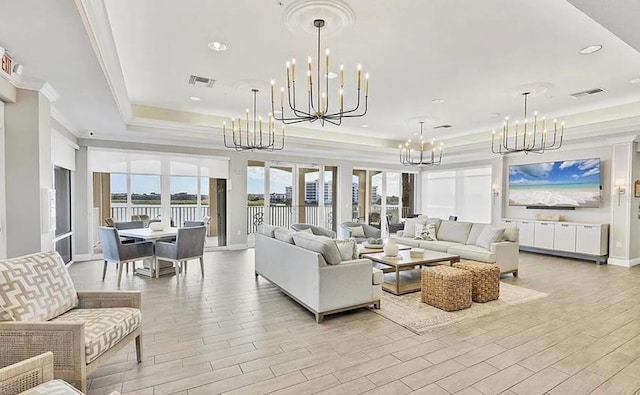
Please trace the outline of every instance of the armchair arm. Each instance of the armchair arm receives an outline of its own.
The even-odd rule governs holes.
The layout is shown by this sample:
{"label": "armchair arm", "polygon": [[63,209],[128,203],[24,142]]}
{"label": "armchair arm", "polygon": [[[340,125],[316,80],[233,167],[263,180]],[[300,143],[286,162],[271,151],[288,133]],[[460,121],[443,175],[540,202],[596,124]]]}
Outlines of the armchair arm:
{"label": "armchair arm", "polygon": [[47,352],[36,356],[1,369],[0,370],[0,393],[20,393],[35,387],[54,378],[53,363],[53,353]]}
{"label": "armchair arm", "polygon": [[155,253],[156,257],[161,258],[173,259],[177,259],[177,255],[178,249],[176,243],[157,241],[155,248]]}
{"label": "armchair arm", "polygon": [[500,266],[501,273],[517,271],[519,266],[519,243],[504,241],[502,242],[491,243],[491,252],[496,254],[496,265]]}
{"label": "armchair arm", "polygon": [[120,307],[141,308],[141,291],[115,291],[111,292],[99,291],[79,291],[77,293],[79,300],[79,304],[78,308],[107,308]]}
{"label": "armchair arm", "polygon": [[0,322],[0,366],[6,366],[49,351],[54,353],[54,365],[56,370],[72,370],[85,365],[85,341],[84,322]]}

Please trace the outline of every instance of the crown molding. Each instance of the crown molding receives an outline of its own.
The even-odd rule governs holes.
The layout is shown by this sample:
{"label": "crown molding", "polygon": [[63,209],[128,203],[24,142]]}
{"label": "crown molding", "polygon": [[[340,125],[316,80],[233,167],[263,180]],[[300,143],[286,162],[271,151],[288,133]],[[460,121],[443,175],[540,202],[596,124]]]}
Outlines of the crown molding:
{"label": "crown molding", "polygon": [[113,96],[123,121],[126,123],[132,119],[132,114],[131,103],[128,95],[119,57],[117,51],[106,9],[103,0],[74,0],[77,9],[79,13],[86,31],[110,90]]}
{"label": "crown molding", "polygon": [[50,109],[51,117],[59,123],[72,134],[77,138],[80,137],[80,133],[75,127],[58,108],[52,105]]}
{"label": "crown molding", "polygon": [[15,84],[16,88],[37,91],[41,93],[52,103],[58,100],[60,96],[53,86],[46,81],[36,78],[22,77],[20,81]]}

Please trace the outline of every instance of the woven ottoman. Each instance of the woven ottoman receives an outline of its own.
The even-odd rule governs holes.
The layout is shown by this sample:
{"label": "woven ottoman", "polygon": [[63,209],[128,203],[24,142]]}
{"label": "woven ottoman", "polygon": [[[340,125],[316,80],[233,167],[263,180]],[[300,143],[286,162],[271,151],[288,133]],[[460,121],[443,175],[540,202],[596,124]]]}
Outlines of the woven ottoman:
{"label": "woven ottoman", "polygon": [[453,268],[448,266],[442,265],[423,269],[421,273],[421,291],[422,301],[430,305],[446,311],[455,311],[467,308],[472,305],[472,273],[465,270]]}
{"label": "woven ottoman", "polygon": [[477,262],[465,261],[462,262],[454,263],[453,267],[469,271],[473,275],[472,288],[472,301],[479,303],[484,303],[490,301],[496,300],[499,298],[500,290],[500,270],[497,265]]}

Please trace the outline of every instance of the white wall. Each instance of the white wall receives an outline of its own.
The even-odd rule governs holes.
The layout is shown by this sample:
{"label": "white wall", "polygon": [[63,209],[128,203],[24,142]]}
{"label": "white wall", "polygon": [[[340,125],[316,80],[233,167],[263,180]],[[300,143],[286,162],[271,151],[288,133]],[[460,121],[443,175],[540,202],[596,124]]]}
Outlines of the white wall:
{"label": "white wall", "polygon": [[[611,217],[610,187],[611,183],[611,162],[613,147],[609,145],[604,147],[573,150],[562,150],[548,152],[543,155],[508,155],[503,157],[502,174],[493,174],[494,183],[499,185],[501,190],[501,199],[503,218],[526,219],[535,219],[536,214],[542,213],[547,214],[559,214],[565,216],[566,221],[589,223],[610,223]],[[589,158],[601,158],[601,166],[602,203],[600,208],[577,208],[573,210],[552,210],[530,209],[520,206],[508,206],[508,166],[534,163],[566,160],[587,159]],[[500,166],[494,166],[494,170],[500,170]]]}
{"label": "white wall", "polygon": [[5,132],[4,109],[4,102],[0,101],[0,259],[4,259],[7,257],[6,244],[6,204],[5,200],[6,196],[5,167]]}

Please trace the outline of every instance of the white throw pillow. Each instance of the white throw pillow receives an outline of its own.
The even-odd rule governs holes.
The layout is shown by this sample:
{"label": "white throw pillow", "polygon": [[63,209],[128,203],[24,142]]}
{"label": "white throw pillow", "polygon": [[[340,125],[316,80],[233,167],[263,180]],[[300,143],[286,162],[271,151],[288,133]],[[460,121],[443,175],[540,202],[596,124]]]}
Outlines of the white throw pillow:
{"label": "white throw pillow", "polygon": [[417,219],[407,219],[404,226],[403,233],[403,237],[413,237],[420,234],[421,233],[416,232]]}
{"label": "white throw pillow", "polygon": [[313,233],[311,229],[309,228],[305,228],[307,229],[301,229],[296,232],[301,232],[308,233],[313,235]]}
{"label": "white throw pillow", "polygon": [[416,222],[420,224],[425,225],[428,223],[429,219],[426,215],[421,215],[416,218],[415,217]]}
{"label": "white throw pillow", "polygon": [[416,223],[415,226],[415,235],[420,235],[426,231],[426,225],[420,224],[421,223]]}
{"label": "white throw pillow", "polygon": [[500,241],[504,234],[506,228],[503,227],[486,226],[477,238],[476,245],[477,246],[490,250],[491,248],[491,244]]}
{"label": "white throw pillow", "polygon": [[356,226],[354,227],[347,227],[347,229],[350,233],[350,237],[366,237],[362,226]]}
{"label": "white throw pillow", "polygon": [[295,232],[288,229],[280,228],[278,228],[274,230],[274,235],[276,239],[290,244],[294,244],[293,235]]}
{"label": "white throw pillow", "polygon": [[340,253],[341,258],[343,261],[357,259],[358,255],[357,243],[353,240],[335,240],[336,245]]}

